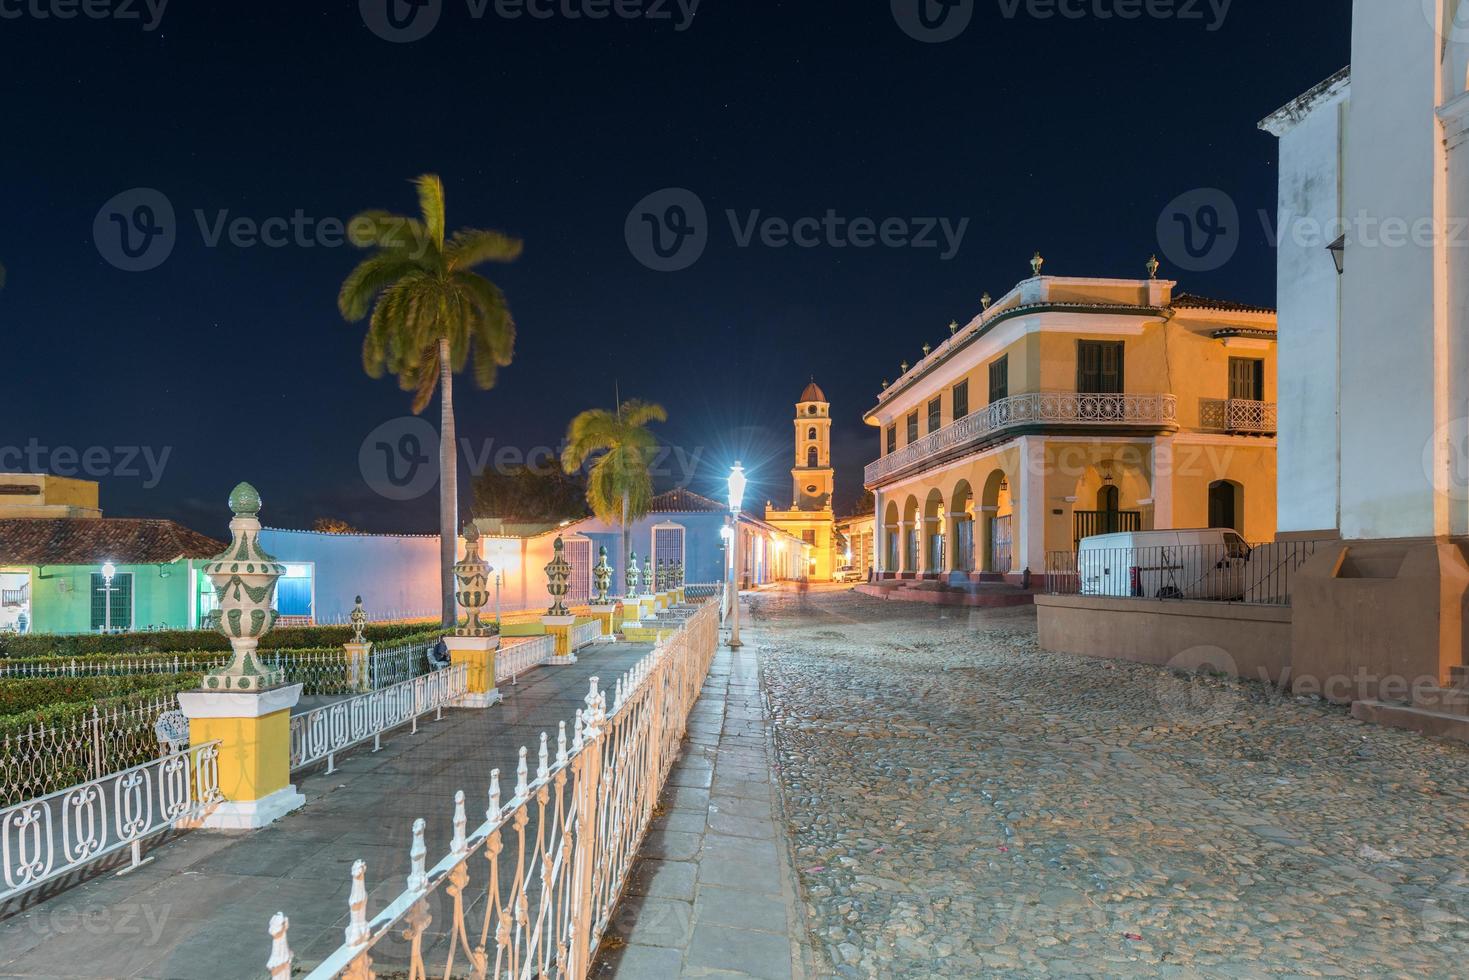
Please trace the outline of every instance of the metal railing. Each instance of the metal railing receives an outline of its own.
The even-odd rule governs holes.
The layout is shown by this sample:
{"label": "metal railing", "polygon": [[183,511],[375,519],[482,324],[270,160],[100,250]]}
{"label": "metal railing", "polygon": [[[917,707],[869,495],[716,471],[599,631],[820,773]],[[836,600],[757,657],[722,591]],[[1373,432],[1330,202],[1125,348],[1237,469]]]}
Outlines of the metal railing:
{"label": "metal railing", "polygon": [[522,638],[502,638],[499,648],[495,652],[495,677],[497,685],[506,680],[513,682],[518,675],[532,668],[549,662],[555,653],[555,639],[549,635]]}
{"label": "metal railing", "polygon": [[228,663],[230,656],[227,652],[205,658],[153,655],[145,657],[109,657],[102,659],[59,658],[43,662],[37,661],[8,662],[0,658],[0,679],[22,677],[101,676],[135,674],[171,674],[205,672]]}
{"label": "metal railing", "polygon": [[15,589],[0,589],[0,606],[25,606],[29,600],[29,585],[24,585]]}
{"label": "metal railing", "polygon": [[146,838],[199,817],[220,800],[217,763],[219,743],[212,741],[55,792],[0,809],[0,867],[4,876],[0,902],[57,878],[81,869],[121,849],[130,848],[133,867],[142,864],[141,845]]}
{"label": "metal railing", "polygon": [[377,690],[424,675],[433,669],[429,661],[429,655],[437,643],[416,643],[371,650],[367,658],[367,682],[372,690]]}
{"label": "metal railing", "polygon": [[1221,601],[1260,604],[1289,605],[1293,576],[1315,552],[1317,541],[1293,541],[1246,545],[1241,542],[1220,544],[1192,544],[1055,552],[1047,555],[1046,586],[1048,594],[1125,598]]}
{"label": "metal railing", "polygon": [[1167,428],[1177,426],[1177,399],[1171,394],[1091,394],[1072,392],[1037,392],[1015,395],[995,402],[929,435],[866,466],[863,480],[868,485],[948,451],[981,441],[1015,427],[1039,424],[1055,426],[1134,425]]}
{"label": "metal railing", "polygon": [[[429,867],[423,819],[414,822],[407,887],[376,914],[369,914],[366,864],[359,860],[352,866],[345,942],[308,974],[309,978],[367,977],[375,970],[402,969],[412,977],[473,975],[522,980],[557,977],[579,980],[587,976],[678,751],[688,717],[713,660],[717,639],[716,606],[709,603],[616,683],[610,702],[595,677],[569,734],[562,721],[552,750],[543,732],[532,778],[525,746],[520,749],[512,798],[502,802],[499,769],[492,770],[485,820],[470,831],[464,793],[455,794],[448,855]],[[290,978],[293,968],[288,919],[279,912],[269,922],[274,945],[266,968],[272,978]],[[389,951],[378,945],[390,936],[406,941],[406,963],[388,963]],[[434,924],[430,903],[445,909],[448,921]]]}
{"label": "metal railing", "polygon": [[602,635],[602,625],[600,620],[593,620],[575,624],[572,628],[570,634],[570,647],[573,652],[593,643],[599,640]]}
{"label": "metal railing", "polygon": [[418,718],[430,712],[441,715],[442,709],[467,693],[468,664],[459,664],[355,697],[336,702],[290,718],[290,767],[292,771],[323,760],[327,762],[327,773],[333,772],[335,754],[371,739],[376,751],[382,734],[403,725],[411,725],[413,733],[417,732]]}
{"label": "metal railing", "polygon": [[1242,399],[1202,399],[1200,407],[1200,428],[1230,432],[1273,433],[1277,431],[1278,415],[1277,403]]}
{"label": "metal railing", "polygon": [[7,805],[38,797],[157,758],[161,751],[154,727],[159,715],[177,708],[176,695],[167,692],[128,707],[92,707],[90,712],[60,723],[31,725],[18,731],[0,735],[0,805]]}

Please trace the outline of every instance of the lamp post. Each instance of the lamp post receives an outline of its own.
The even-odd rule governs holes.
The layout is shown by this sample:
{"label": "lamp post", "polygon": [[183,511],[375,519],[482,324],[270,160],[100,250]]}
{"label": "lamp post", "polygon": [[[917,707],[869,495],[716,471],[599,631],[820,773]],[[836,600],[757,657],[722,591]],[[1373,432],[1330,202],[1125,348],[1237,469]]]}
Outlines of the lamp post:
{"label": "lamp post", "polygon": [[739,593],[741,581],[740,568],[740,546],[739,517],[742,507],[742,500],[747,481],[741,464],[737,460],[728,479],[729,504],[731,510],[734,587],[731,633],[728,645],[730,649],[738,649],[742,646],[739,636]]}
{"label": "lamp post", "polygon": [[116,566],[109,561],[103,564],[101,570],[104,580],[103,592],[104,596],[104,633],[111,633],[111,619],[110,615],[111,601],[111,596],[113,592],[112,582],[116,572]]}

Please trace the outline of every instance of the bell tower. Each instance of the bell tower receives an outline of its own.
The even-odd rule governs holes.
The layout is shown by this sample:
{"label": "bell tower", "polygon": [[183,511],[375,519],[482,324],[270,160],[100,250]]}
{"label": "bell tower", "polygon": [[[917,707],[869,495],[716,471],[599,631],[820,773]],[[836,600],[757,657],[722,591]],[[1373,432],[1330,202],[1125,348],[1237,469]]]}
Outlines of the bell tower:
{"label": "bell tower", "polygon": [[829,511],[832,507],[834,479],[830,455],[830,405],[823,392],[813,379],[805,388],[796,404],[795,431],[795,465],[792,470],[793,484],[792,508],[799,511]]}

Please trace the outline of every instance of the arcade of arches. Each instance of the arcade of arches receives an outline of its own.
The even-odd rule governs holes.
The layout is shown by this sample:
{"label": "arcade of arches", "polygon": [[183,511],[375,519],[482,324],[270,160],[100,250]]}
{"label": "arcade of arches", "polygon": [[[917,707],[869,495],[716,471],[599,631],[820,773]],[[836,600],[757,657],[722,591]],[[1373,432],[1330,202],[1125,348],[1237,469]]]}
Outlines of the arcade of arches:
{"label": "arcade of arches", "polygon": [[1038,574],[1045,570],[1047,553],[1073,551],[1081,538],[1099,534],[1162,528],[1233,527],[1251,541],[1268,540],[1275,532],[1275,478],[1269,449],[1237,441],[1179,437],[1129,440],[1083,440],[1025,436],[971,457],[875,489],[878,540],[873,552],[878,573],[888,577],[922,577]]}

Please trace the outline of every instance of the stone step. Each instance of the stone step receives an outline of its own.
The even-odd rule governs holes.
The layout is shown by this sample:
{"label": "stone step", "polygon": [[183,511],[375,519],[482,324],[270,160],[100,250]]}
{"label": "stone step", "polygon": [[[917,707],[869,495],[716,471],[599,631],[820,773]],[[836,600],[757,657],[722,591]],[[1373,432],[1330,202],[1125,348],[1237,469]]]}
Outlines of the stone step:
{"label": "stone step", "polygon": [[1397,703],[1368,700],[1353,702],[1351,712],[1354,718],[1385,726],[1414,731],[1430,736],[1441,737],[1469,743],[1469,716],[1433,711]]}
{"label": "stone step", "polygon": [[1455,687],[1448,688],[1431,688],[1415,693],[1414,706],[1425,710],[1469,717],[1469,690]]}

